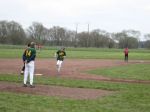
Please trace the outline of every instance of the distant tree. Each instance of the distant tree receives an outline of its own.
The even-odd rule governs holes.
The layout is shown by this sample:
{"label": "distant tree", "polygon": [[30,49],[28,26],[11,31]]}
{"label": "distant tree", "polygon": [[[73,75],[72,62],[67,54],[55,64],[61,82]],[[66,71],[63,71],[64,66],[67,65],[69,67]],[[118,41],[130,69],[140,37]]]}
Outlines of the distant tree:
{"label": "distant tree", "polygon": [[129,30],[125,30],[121,31],[123,32],[129,36],[130,37],[131,37],[135,38],[139,40],[140,35],[141,35],[140,31],[132,30],[133,29]]}
{"label": "distant tree", "polygon": [[144,46],[149,49],[150,49],[150,34],[145,34],[144,36],[146,40]]}
{"label": "distant tree", "polygon": [[108,41],[108,48],[115,48],[116,43],[115,42],[112,38],[109,38]]}
{"label": "distant tree", "polygon": [[42,44],[46,43],[46,42],[48,39],[49,34],[49,30],[42,25],[42,24],[37,22],[33,22],[31,26],[29,26],[29,28],[27,30],[28,33],[30,38],[31,38],[37,42],[38,43]]}
{"label": "distant tree", "polygon": [[82,33],[78,33],[77,38],[78,42],[78,46],[81,47],[88,47],[88,38],[86,38],[90,35],[86,32],[80,32]]}
{"label": "distant tree", "polygon": [[33,22],[31,26],[29,26],[27,30],[24,31],[24,30],[20,24],[14,21],[9,21],[11,22],[5,21],[0,21],[0,43],[9,44],[23,44],[26,42],[35,41],[40,44],[44,44],[56,46],[61,46],[88,47],[105,47],[112,48],[117,46],[119,48],[129,47],[130,48],[138,48],[139,45],[143,47],[145,47],[150,48],[150,34],[146,34],[144,37],[146,38],[146,42],[140,42],[140,37],[141,33],[138,31],[130,29],[131,30],[124,30],[121,32],[114,33],[110,34],[110,33],[100,29],[96,29],[89,32],[89,31],[78,33],[76,28],[76,31],[72,31],[62,27],[56,26],[49,28],[44,27],[43,24],[42,24],[38,22]]}
{"label": "distant tree", "polygon": [[145,46],[146,48],[150,49],[150,40],[146,40],[148,41],[145,41]]}
{"label": "distant tree", "polygon": [[26,36],[24,30],[21,25],[13,21],[9,22],[8,25],[9,35],[8,35],[10,39],[10,43],[15,44],[23,44],[25,40]]}
{"label": "distant tree", "polygon": [[12,21],[9,22],[5,21],[0,21],[0,41],[1,43],[10,44],[23,44],[25,42],[26,36],[24,30],[21,25],[16,22]]}
{"label": "distant tree", "polygon": [[135,45],[135,46],[131,46],[135,48],[136,48],[136,46],[136,44],[138,48],[140,43],[140,38],[141,34],[140,31],[136,31],[136,30],[131,29],[129,30],[123,30],[123,32],[125,32],[129,37],[134,38],[135,38],[135,39],[130,39],[134,42],[134,41],[136,38],[136,41],[138,41],[138,45],[137,43],[134,43]]}
{"label": "distant tree", "polygon": [[89,37],[93,38],[89,41],[93,43],[92,46],[95,47],[106,47],[110,48],[114,47],[115,42],[113,41],[115,40],[111,39],[110,35],[111,34],[103,30],[97,29],[95,30],[93,30],[90,34],[91,36]]}
{"label": "distant tree", "polygon": [[145,34],[144,36],[145,40],[150,40],[150,34]]}
{"label": "distant tree", "polygon": [[115,41],[118,41],[118,47],[121,48],[127,47],[132,48],[138,48],[138,42],[139,44],[138,40],[139,34],[138,32],[136,33],[137,32],[132,33],[132,31],[128,30],[130,31],[125,31],[124,29],[124,31],[117,33],[113,33],[112,36]]}
{"label": "distant tree", "polygon": [[50,29],[50,36],[51,38],[50,39],[53,44],[53,45],[60,46],[62,45],[63,38],[65,35],[65,30],[63,28],[56,26],[54,26],[54,27]]}
{"label": "distant tree", "polygon": [[77,41],[75,37],[75,35],[76,35],[74,31],[66,30],[64,42],[64,46],[66,46],[77,47]]}
{"label": "distant tree", "polygon": [[99,47],[97,48],[102,47],[106,47],[110,48],[114,47],[115,43],[113,39],[110,38],[110,34],[107,32],[103,30],[98,29],[94,29],[96,30],[92,30],[91,32],[84,32],[78,33],[77,37],[78,43],[79,46],[82,47]]}
{"label": "distant tree", "polygon": [[8,35],[7,26],[7,21],[0,21],[0,43],[7,43],[8,39]]}
{"label": "distant tree", "polygon": [[62,27],[56,26],[55,26],[49,29],[49,38],[51,45],[60,46],[74,46],[74,44],[73,44],[75,40],[74,41],[75,37],[75,32],[68,30]]}

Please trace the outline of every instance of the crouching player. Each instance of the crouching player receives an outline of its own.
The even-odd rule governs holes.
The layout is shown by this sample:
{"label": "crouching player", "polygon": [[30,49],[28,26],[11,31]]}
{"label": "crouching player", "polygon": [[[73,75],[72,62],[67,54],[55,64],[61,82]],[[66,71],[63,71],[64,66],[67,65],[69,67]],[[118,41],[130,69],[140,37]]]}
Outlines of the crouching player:
{"label": "crouching player", "polygon": [[65,58],[66,56],[65,48],[62,48],[55,53],[55,57],[57,57],[57,63],[56,63],[58,74],[60,71],[61,67],[64,60],[64,56]]}

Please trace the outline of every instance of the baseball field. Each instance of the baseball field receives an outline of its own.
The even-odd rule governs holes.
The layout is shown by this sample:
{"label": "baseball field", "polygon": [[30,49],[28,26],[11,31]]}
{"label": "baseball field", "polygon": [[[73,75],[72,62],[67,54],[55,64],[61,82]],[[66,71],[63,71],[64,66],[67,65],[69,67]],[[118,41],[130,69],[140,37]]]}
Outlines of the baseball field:
{"label": "baseball field", "polygon": [[149,112],[150,110],[150,51],[143,49],[135,49],[129,50],[129,59],[128,63],[124,61],[124,55],[122,49],[109,49],[87,48],[66,48],[67,57],[65,59],[62,68],[61,73],[57,75],[56,66],[56,60],[53,56],[57,49],[57,48],[46,47],[40,51],[37,49],[37,57],[35,63],[35,74],[43,74],[41,75],[35,75],[34,80],[35,88],[26,88],[22,87],[23,75],[20,75],[20,71],[23,65],[21,57],[25,47],[15,46],[6,46],[4,47],[0,46],[0,112]]}

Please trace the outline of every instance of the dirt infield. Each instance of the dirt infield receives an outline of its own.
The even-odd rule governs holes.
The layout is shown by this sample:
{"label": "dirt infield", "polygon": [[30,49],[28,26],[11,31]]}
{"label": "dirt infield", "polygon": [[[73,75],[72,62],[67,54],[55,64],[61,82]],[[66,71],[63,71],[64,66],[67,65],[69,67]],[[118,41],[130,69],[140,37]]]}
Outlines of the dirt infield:
{"label": "dirt infield", "polygon": [[[150,85],[150,81],[132,80],[117,79],[101,76],[86,74],[82,72],[84,71],[99,68],[105,67],[120,66],[136,63],[141,63],[141,61],[131,61],[128,63],[123,62],[125,61],[115,60],[107,60],[87,59],[66,59],[63,64],[63,67],[60,74],[59,75],[60,77],[71,78],[81,79],[88,80],[107,81],[115,82],[134,83],[149,83]],[[70,98],[83,99],[89,99],[98,97],[106,95],[113,92],[108,91],[91,89],[72,88],[53,86],[39,85],[33,90],[30,88],[24,88],[19,85],[15,84],[12,84],[4,82],[0,82],[0,90],[3,91],[19,92],[26,93],[43,95],[52,96],[61,96]],[[43,76],[51,77],[52,76],[58,76],[56,69],[56,60],[52,59],[37,59],[35,63],[35,73],[38,74],[43,74]],[[7,74],[19,74],[21,69],[23,65],[23,63],[21,59],[0,59],[0,74],[4,73]],[[142,63],[145,63],[143,60]]]}
{"label": "dirt infield", "polygon": [[36,85],[36,87],[35,88],[23,87],[15,83],[0,82],[0,91],[10,92],[19,93],[34,94],[39,95],[50,96],[54,96],[67,98],[80,99],[96,99],[96,98],[108,95],[114,93],[113,91],[100,90],[96,89],[92,89],[76,88],[62,87],[58,86],[54,86],[40,85]]}

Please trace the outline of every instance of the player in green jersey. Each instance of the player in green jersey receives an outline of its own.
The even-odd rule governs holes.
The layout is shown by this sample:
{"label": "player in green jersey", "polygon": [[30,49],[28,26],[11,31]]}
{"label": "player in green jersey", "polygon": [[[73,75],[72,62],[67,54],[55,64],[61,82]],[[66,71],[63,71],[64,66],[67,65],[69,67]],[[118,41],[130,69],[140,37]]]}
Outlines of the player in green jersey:
{"label": "player in green jersey", "polygon": [[[19,74],[23,75],[24,74],[25,66],[25,62],[23,60],[23,66],[21,70],[21,73]],[[27,47],[24,52],[25,54],[25,52],[29,47],[30,49],[30,43],[28,43]]]}
{"label": "player in green jersey", "polygon": [[65,48],[62,48],[56,52],[55,55],[56,57],[57,55],[57,63],[56,63],[58,74],[60,71],[61,67],[64,60],[64,58],[66,55]]}
{"label": "player in green jersey", "polygon": [[32,42],[31,41],[30,48],[27,48],[23,55],[23,60],[25,63],[24,79],[24,85],[22,86],[27,87],[27,83],[28,75],[30,76],[30,87],[33,88],[34,87],[33,83],[34,71],[35,67],[34,69],[34,63],[36,56],[35,44],[36,43]]}

